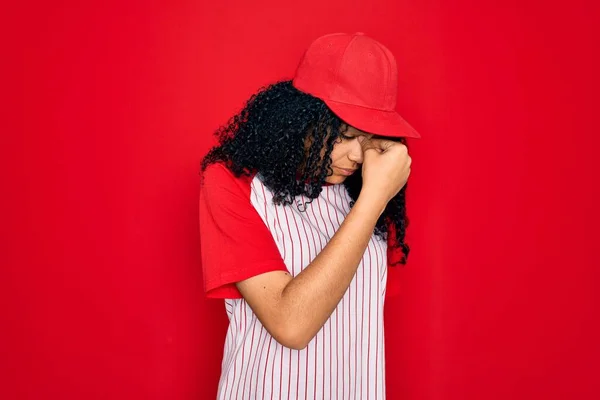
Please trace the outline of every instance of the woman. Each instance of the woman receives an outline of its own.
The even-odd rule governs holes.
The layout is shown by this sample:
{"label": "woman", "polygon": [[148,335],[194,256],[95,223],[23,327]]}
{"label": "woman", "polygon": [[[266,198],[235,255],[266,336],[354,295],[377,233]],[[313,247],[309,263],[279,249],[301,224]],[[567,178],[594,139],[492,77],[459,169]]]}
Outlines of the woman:
{"label": "woman", "polygon": [[311,43],[292,81],[279,82],[262,90],[249,100],[243,110],[218,131],[219,144],[209,152],[202,162],[203,177],[200,198],[200,220],[202,263],[207,296],[224,299],[230,324],[227,332],[218,399],[306,399],[385,398],[383,312],[389,264],[405,263],[409,248],[404,241],[406,225],[405,184],[410,172],[411,161],[403,137],[420,137],[396,112],[397,70],[394,57],[386,47],[361,33],[326,35]]}

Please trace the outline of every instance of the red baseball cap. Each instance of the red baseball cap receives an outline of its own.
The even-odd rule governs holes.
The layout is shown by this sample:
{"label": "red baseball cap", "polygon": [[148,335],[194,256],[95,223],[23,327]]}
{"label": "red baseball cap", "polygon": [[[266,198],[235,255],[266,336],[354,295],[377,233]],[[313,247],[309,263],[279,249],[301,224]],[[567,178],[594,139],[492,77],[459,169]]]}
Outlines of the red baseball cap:
{"label": "red baseball cap", "polygon": [[352,34],[338,33],[325,35],[315,40],[306,51],[293,80],[293,86],[299,90],[312,95],[323,100],[332,111],[345,122],[362,131],[383,136],[421,138],[415,129],[396,112],[398,84],[396,59],[387,48],[373,39],[359,32]]}

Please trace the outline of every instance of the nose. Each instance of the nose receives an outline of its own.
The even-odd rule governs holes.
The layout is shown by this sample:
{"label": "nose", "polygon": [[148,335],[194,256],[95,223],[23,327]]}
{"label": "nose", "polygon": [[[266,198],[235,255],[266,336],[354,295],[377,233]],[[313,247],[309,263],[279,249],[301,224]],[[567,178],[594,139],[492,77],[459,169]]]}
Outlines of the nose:
{"label": "nose", "polygon": [[352,142],[351,147],[349,150],[348,157],[350,160],[358,164],[362,164],[363,162],[363,154],[362,147],[360,143],[356,138]]}

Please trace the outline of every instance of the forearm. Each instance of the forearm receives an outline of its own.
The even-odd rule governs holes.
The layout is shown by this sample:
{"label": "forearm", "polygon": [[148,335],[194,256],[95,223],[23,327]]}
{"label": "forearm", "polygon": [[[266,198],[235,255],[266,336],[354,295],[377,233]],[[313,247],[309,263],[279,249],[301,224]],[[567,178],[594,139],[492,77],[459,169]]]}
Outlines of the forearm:
{"label": "forearm", "polygon": [[282,325],[293,331],[286,336],[296,337],[301,346],[312,339],[330,316],[342,298],[353,278],[375,228],[377,220],[383,211],[383,207],[374,207],[372,202],[359,198],[342,224],[326,246],[308,266],[299,274],[288,282],[281,294],[279,308]]}

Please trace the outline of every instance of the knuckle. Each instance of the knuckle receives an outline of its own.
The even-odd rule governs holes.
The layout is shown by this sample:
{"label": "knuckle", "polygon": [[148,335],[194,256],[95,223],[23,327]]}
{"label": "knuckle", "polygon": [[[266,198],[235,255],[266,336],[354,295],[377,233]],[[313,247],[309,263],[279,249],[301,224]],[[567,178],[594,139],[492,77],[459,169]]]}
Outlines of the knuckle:
{"label": "knuckle", "polygon": [[396,143],[396,147],[399,149],[397,150],[403,154],[408,154],[408,149],[406,145],[400,143]]}

